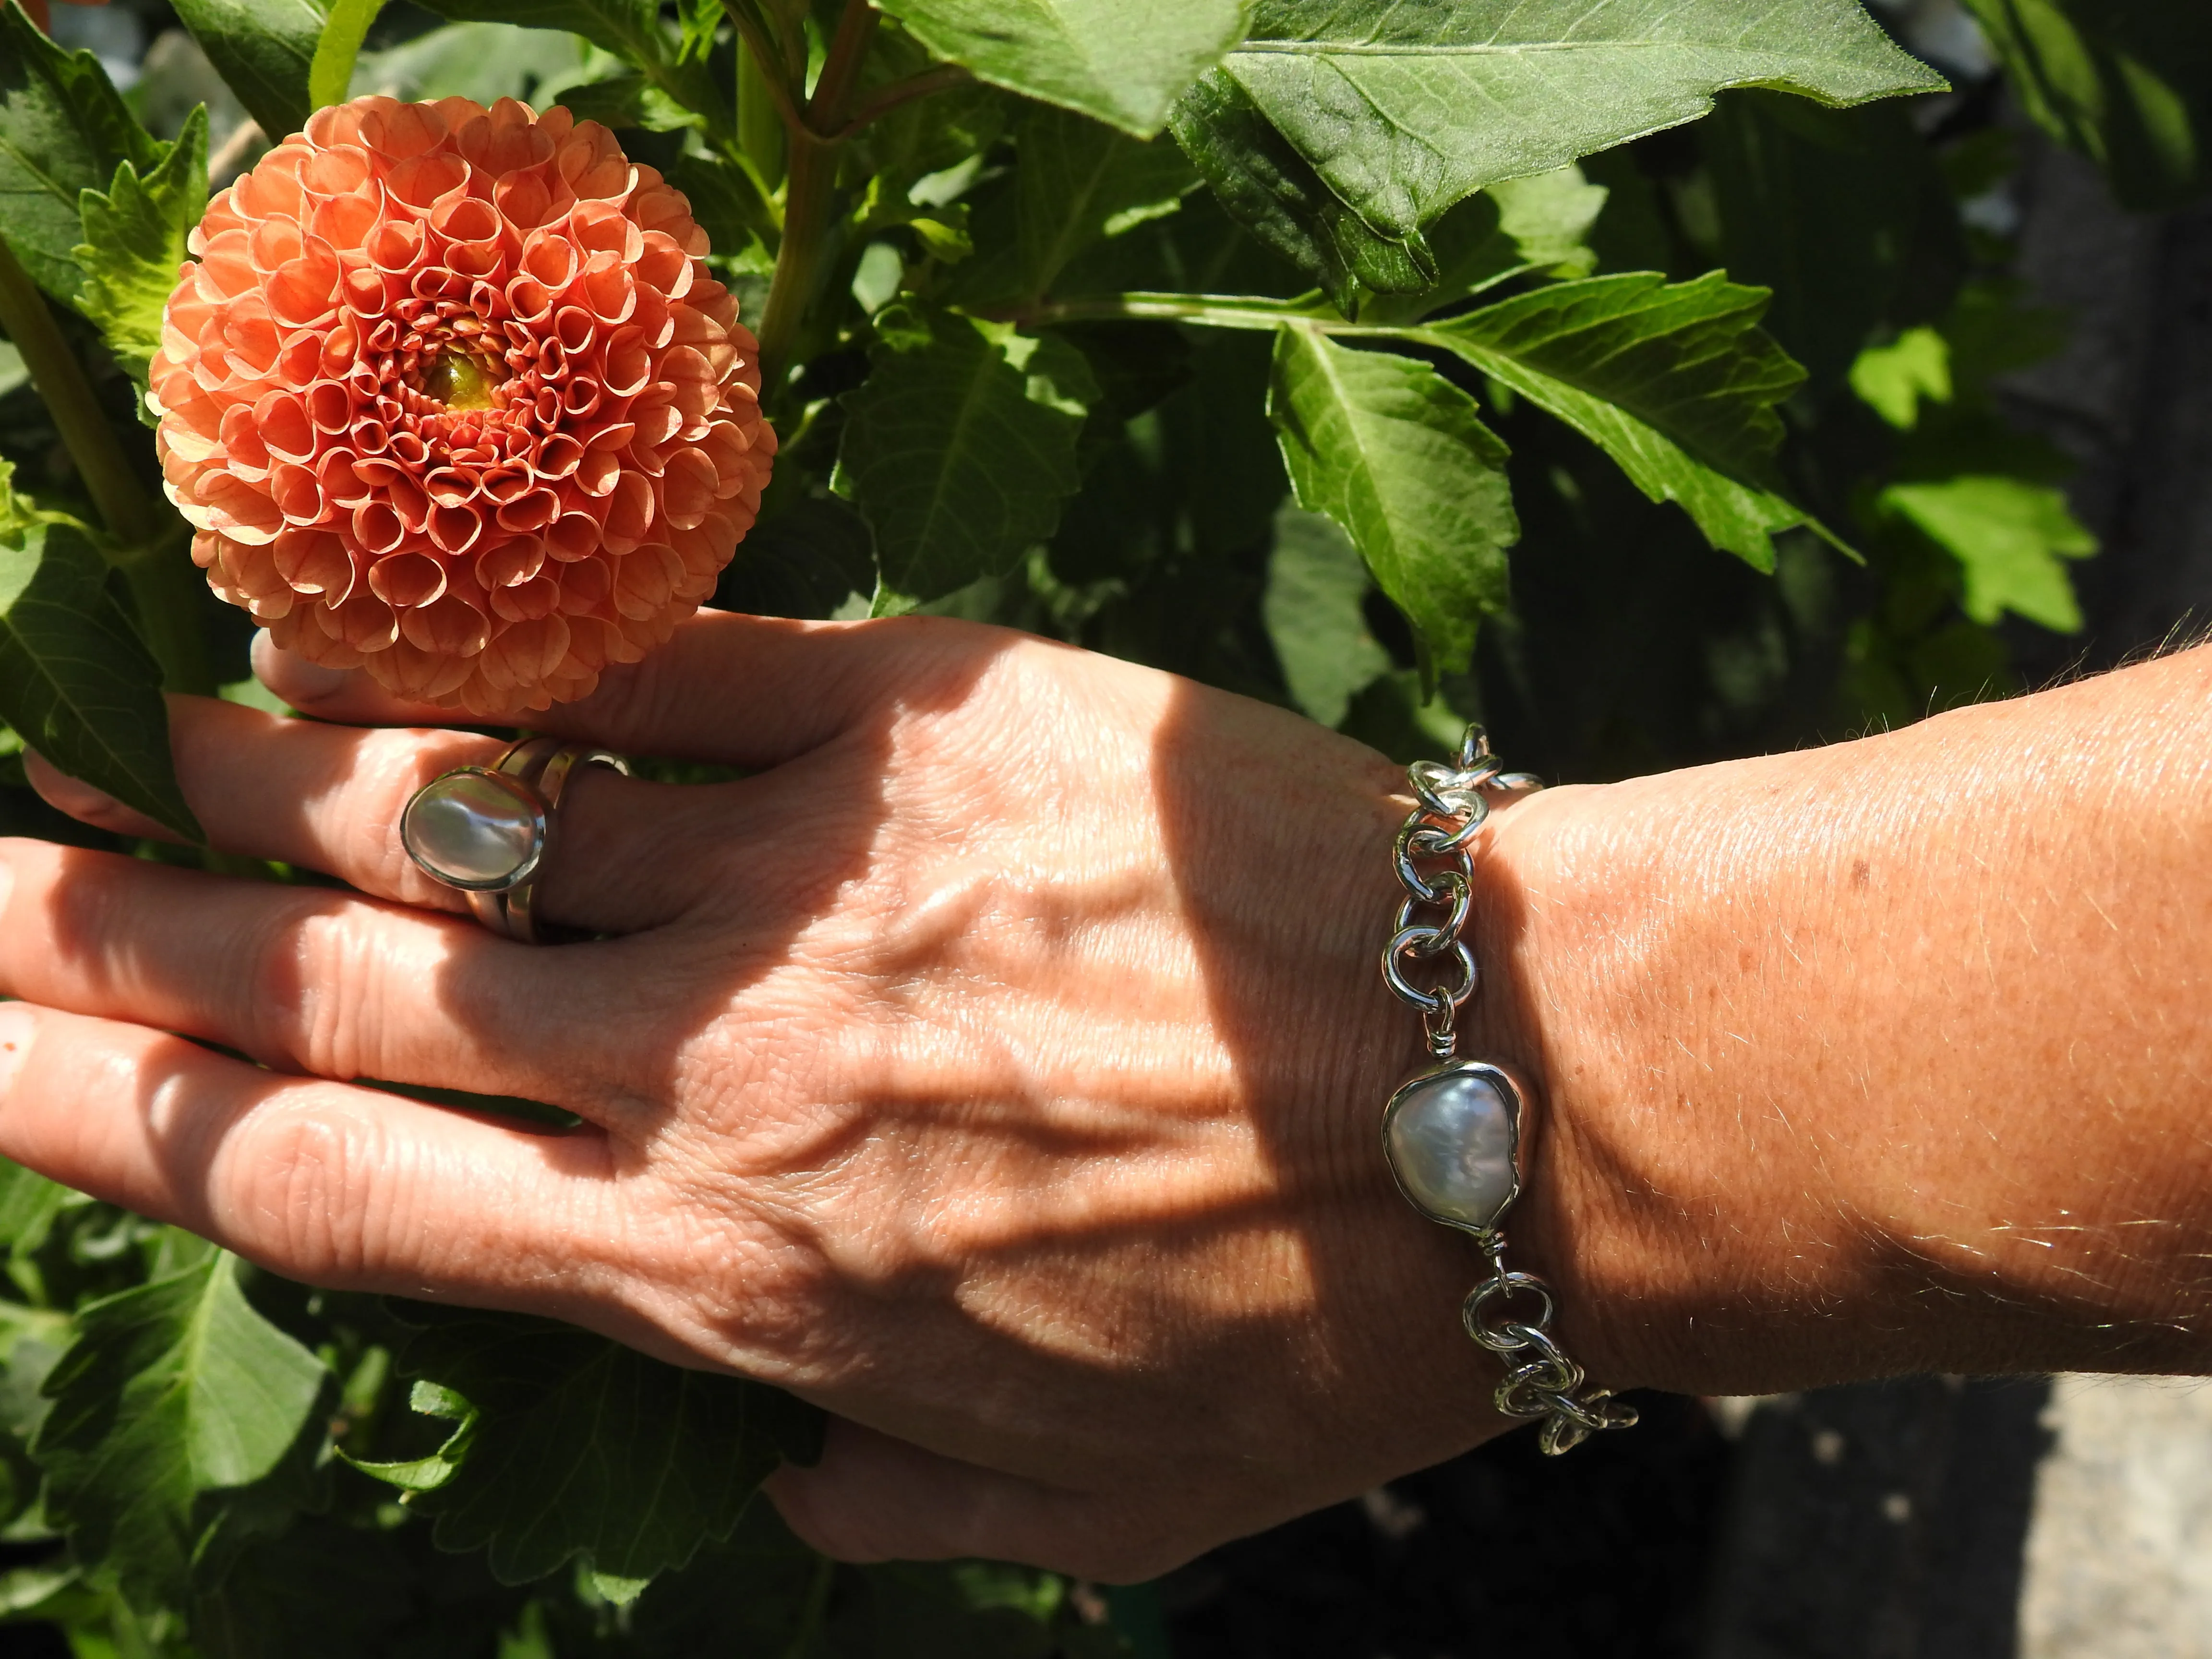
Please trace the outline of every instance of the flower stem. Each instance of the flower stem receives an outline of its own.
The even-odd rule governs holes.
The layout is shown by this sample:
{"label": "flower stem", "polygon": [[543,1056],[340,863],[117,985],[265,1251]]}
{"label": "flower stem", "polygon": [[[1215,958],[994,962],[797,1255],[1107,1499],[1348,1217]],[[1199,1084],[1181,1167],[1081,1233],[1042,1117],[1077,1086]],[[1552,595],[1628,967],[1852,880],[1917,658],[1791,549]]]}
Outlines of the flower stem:
{"label": "flower stem", "polygon": [[848,0],[805,110],[786,115],[790,143],[782,236],[759,331],[764,398],[773,402],[787,375],[801,321],[812,298],[833,199],[845,113],[880,17],[866,0]]}
{"label": "flower stem", "polygon": [[162,511],[142,486],[48,304],[4,240],[0,239],[0,325],[13,341],[113,543],[110,556],[129,581],[145,640],[163,670],[165,684],[173,690],[210,695],[214,688],[198,622],[200,587],[182,550],[184,527],[173,514]]}

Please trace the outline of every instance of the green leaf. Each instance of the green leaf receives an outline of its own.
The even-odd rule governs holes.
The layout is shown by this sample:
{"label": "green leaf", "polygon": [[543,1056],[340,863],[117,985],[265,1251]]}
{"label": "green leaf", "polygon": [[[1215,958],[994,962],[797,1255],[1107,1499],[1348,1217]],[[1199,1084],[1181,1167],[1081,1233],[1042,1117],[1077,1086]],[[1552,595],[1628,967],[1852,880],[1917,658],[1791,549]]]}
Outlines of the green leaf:
{"label": "green leaf", "polygon": [[103,1563],[119,1571],[135,1599],[175,1598],[208,1528],[199,1505],[204,1494],[247,1486],[275,1470],[305,1425],[327,1373],[320,1360],[253,1310],[238,1287],[236,1257],[213,1251],[195,1267],[87,1305],[77,1312],[78,1337],[44,1384],[53,1404],[32,1449],[47,1475],[47,1516],[69,1534],[78,1559]]}
{"label": "green leaf", "polygon": [[840,485],[874,531],[881,579],[888,590],[926,601],[1011,568],[1026,548],[1051,536],[1065,501],[1079,485],[1075,443],[1097,389],[1080,351],[1057,337],[1025,336],[996,325],[942,315],[919,319],[913,349],[878,349],[869,380],[843,399],[847,418],[839,460]]}
{"label": "green leaf", "polygon": [[309,103],[315,108],[346,100],[356,63],[369,28],[383,5],[383,0],[334,0],[311,60],[308,82]]}
{"label": "green leaf", "polygon": [[1540,270],[1558,277],[1587,277],[1598,262],[1586,240],[1609,198],[1606,188],[1587,183],[1579,167],[1571,165],[1549,173],[1497,184],[1453,207],[1428,230],[1426,240],[1437,266],[1435,285],[1417,295],[1385,295],[1363,302],[1360,318],[1369,323],[1413,320],[1457,305],[1510,277]]}
{"label": "green leaf", "polygon": [[166,159],[143,179],[128,161],[119,165],[106,194],[87,189],[81,200],[83,240],[73,252],[84,275],[79,307],[100,329],[115,358],[144,390],[151,357],[161,345],[162,313],[187,258],[186,238],[204,214],[208,192],[206,108],[195,107]]}
{"label": "green leaf", "polygon": [[525,25],[541,30],[562,30],[584,38],[636,68],[679,106],[700,114],[712,132],[731,131],[734,114],[705,58],[680,56],[677,43],[663,23],[658,0],[432,0],[428,9],[453,21]]}
{"label": "green leaf", "polygon": [[2104,166],[2123,204],[2141,210],[2172,207],[2200,193],[2212,179],[2212,15],[2200,3],[2172,0],[1965,0],[2008,71],[2012,88],[2028,114],[2045,131]]}
{"label": "green leaf", "polygon": [[1775,407],[1802,382],[1802,371],[1757,328],[1766,292],[1731,283],[1718,271],[1679,285],[1647,272],[1554,284],[1458,318],[1408,331],[1408,337],[1451,351],[1598,442],[1651,500],[1678,501],[1711,542],[1764,570],[1773,568],[1772,535],[1814,520],[1782,497],[1772,458],[1784,434]]}
{"label": "green leaf", "polygon": [[1361,605],[1371,585],[1366,566],[1345,532],[1329,518],[1286,505],[1278,514],[1261,615],[1292,697],[1299,708],[1321,724],[1334,728],[1343,721],[1353,696],[1392,668],[1390,656],[1369,632]]}
{"label": "green leaf", "polygon": [[495,23],[459,23],[436,28],[380,52],[362,53],[356,61],[350,90],[356,95],[378,92],[406,100],[434,100],[447,96],[465,96],[488,106],[503,96],[532,99],[541,83],[565,84],[576,77],[592,48],[568,33]]}
{"label": "green leaf", "polygon": [[[593,120],[614,129],[632,128],[654,131],[672,131],[702,125],[702,118],[678,105],[641,71],[562,89],[557,99],[579,120]],[[701,172],[743,176],[740,168],[685,155]]]}
{"label": "green leaf", "polygon": [[1945,81],[1897,48],[1853,0],[1419,0],[1389,5],[1345,5],[1341,0],[1261,0],[1247,40],[1225,60],[1225,70],[1316,169],[1324,183],[1382,237],[1407,237],[1468,193],[1500,180],[1548,171],[1586,155],[1705,114],[1722,88],[1765,85],[1844,106],[1903,93],[1944,90]]}
{"label": "green leaf", "polygon": [[73,250],[85,239],[79,204],[83,191],[105,189],[124,163],[149,173],[161,164],[167,149],[147,133],[129,111],[91,52],[64,52],[29,21],[15,0],[9,0],[0,13],[0,228],[22,265],[47,294],[74,305],[82,280]]}
{"label": "green leaf", "polygon": [[2078,633],[2083,623],[2063,562],[2092,556],[2098,550],[2097,538],[2073,516],[2061,491],[2003,476],[1967,476],[1939,482],[1891,485],[1880,496],[1881,506],[1905,518],[1956,558],[1965,580],[1964,610],[1976,623],[1992,625],[2006,610],[2059,633]]}
{"label": "green leaf", "polygon": [[1237,42],[1244,30],[1244,0],[889,0],[880,7],[938,55],[965,65],[981,79],[1044,102],[1075,110],[1142,137],[1159,131],[1178,95]]}
{"label": "green leaf", "polygon": [[1848,380],[1854,392],[1890,425],[1900,430],[1911,430],[1918,423],[1921,399],[1948,404],[1954,396],[1950,346],[1942,333],[1932,327],[1909,329],[1890,344],[1863,349],[1851,367]]}
{"label": "green leaf", "polygon": [[177,784],[168,750],[167,707],[161,694],[161,672],[107,590],[108,565],[80,528],[67,523],[33,525],[12,541],[0,541],[0,715],[56,766],[196,842],[204,838]]}
{"label": "green leaf", "polygon": [[1268,405],[1298,506],[1326,515],[1348,533],[1382,588],[1418,629],[1437,669],[1452,672],[1468,664],[1480,615],[1504,610],[1507,600],[1506,550],[1520,535],[1505,471],[1507,448],[1481,422],[1474,401],[1425,363],[1390,353],[1347,350],[1311,327],[1291,325],[1278,332]]}
{"label": "green leaf", "polygon": [[1199,179],[1181,152],[1168,141],[1141,142],[1085,117],[1039,106],[1028,111],[1016,127],[1016,250],[1019,268],[1018,295],[1027,300],[1042,296],[1071,258],[1093,243],[1173,212]]}
{"label": "green leaf", "polygon": [[314,106],[310,93],[311,69],[330,11],[323,0],[175,0],[178,16],[271,143],[276,143],[302,129]]}
{"label": "green leaf", "polygon": [[456,1472],[417,1491],[416,1506],[435,1515],[439,1547],[456,1552],[487,1549],[492,1574],[509,1585],[540,1578],[580,1556],[598,1574],[639,1582],[684,1565],[704,1540],[726,1539],[759,1481],[787,1455],[802,1462],[818,1453],[820,1413],[779,1391],[731,1376],[675,1367],[573,1328],[527,1317],[409,1305],[403,1316],[419,1328],[398,1357],[399,1370],[438,1384],[438,1393],[413,1396],[443,1418],[462,1413],[466,1443],[447,1443]]}
{"label": "green leaf", "polygon": [[1354,314],[1363,289],[1386,294],[1413,294],[1427,289],[1437,279],[1437,262],[1418,229],[1393,236],[1379,234],[1333,192],[1304,156],[1280,134],[1235,81],[1218,69],[1201,77],[1176,105],[1170,122],[1172,134],[1227,210],[1262,246],[1308,274],[1346,315]]}

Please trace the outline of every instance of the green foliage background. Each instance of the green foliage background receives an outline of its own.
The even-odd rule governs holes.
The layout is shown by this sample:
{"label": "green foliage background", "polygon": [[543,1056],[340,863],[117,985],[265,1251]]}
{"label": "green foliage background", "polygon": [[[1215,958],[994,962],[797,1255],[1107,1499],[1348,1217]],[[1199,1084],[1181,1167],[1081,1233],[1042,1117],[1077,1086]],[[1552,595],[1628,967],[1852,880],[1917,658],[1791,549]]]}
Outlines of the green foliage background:
{"label": "green foliage background", "polygon": [[[771,615],[849,618],[921,610],[1032,629],[1294,707],[1402,758],[1439,750],[1479,716],[1518,765],[1595,779],[1855,732],[2014,686],[2002,628],[2080,629],[2068,567],[2096,547],[2065,506],[2063,459],[2001,417],[1996,381],[2063,343],[2064,319],[2025,309],[2004,276],[2011,249],[1972,213],[2014,165],[1991,85],[1951,89],[1850,0],[434,0],[437,15],[349,0],[175,0],[211,110],[147,84],[125,98],[91,55],[60,51],[11,2],[0,40],[0,831],[117,846],[45,809],[23,785],[25,744],[195,838],[167,755],[161,688],[263,699],[245,672],[247,624],[206,595],[157,483],[139,392],[187,230],[204,209],[213,114],[222,168],[343,92],[524,98],[605,122],[688,193],[762,343],[783,451],[762,514],[717,602]],[[1157,1607],[1012,1567],[837,1569],[809,1555],[750,1494],[778,1459],[811,1456],[819,1419],[775,1390],[674,1369],[546,1322],[316,1292],[17,1169],[0,1167],[0,1617],[54,1621],[92,1656],[1160,1654]],[[2028,118],[2106,165],[2125,202],[2171,204],[2203,187],[2212,33],[2196,9],[2145,0],[1969,0]],[[219,855],[149,844],[118,849],[250,875]]]}

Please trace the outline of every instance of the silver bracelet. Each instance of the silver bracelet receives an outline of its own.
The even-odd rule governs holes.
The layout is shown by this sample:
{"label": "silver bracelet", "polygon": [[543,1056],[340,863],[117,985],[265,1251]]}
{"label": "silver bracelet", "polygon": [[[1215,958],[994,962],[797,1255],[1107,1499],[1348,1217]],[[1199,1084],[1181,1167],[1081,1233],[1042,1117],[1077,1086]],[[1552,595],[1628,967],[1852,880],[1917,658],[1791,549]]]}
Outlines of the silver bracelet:
{"label": "silver bracelet", "polygon": [[[1503,1360],[1507,1371],[1493,1394],[1495,1409],[1508,1418],[1543,1420],[1539,1443],[1546,1454],[1563,1454],[1598,1430],[1632,1426],[1638,1414],[1605,1389],[1585,1388],[1585,1372],[1561,1350],[1552,1333],[1556,1298],[1541,1277],[1505,1267],[1507,1241],[1498,1225],[1522,1189],[1531,1151],[1533,1096],[1508,1066],[1457,1057],[1456,1015],[1478,987],[1478,966],[1462,934],[1473,902],[1472,843],[1490,813],[1489,794],[1512,795],[1542,787],[1531,775],[1506,772],[1492,756],[1482,728],[1470,726],[1453,765],[1423,761],[1408,768],[1409,786],[1418,802],[1396,836],[1394,863],[1406,894],[1381,965],[1392,992],[1421,1011],[1433,1065],[1400,1086],[1384,1109],[1382,1133],[1385,1156],[1403,1195],[1426,1218],[1471,1235],[1489,1261],[1490,1275],[1464,1299],[1461,1320],[1470,1339]],[[1441,982],[1424,988],[1409,975],[1425,963],[1441,967]],[[1516,1302],[1534,1316],[1514,1317]]]}

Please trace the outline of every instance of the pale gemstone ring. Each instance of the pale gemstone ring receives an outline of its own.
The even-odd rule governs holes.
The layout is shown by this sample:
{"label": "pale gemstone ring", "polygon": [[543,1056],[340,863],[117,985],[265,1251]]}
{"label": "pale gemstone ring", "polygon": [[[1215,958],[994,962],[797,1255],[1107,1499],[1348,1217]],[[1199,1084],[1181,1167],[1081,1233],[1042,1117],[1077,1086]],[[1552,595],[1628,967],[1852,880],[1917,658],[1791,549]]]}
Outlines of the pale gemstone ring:
{"label": "pale gemstone ring", "polygon": [[464,767],[440,775],[410,797],[401,816],[400,839],[409,858],[432,879],[464,892],[477,921],[497,934],[530,944],[550,942],[535,912],[536,885],[556,831],[558,809],[568,782],[579,766],[602,766],[627,776],[630,768],[622,757],[605,750],[538,737],[514,744],[489,767]]}

